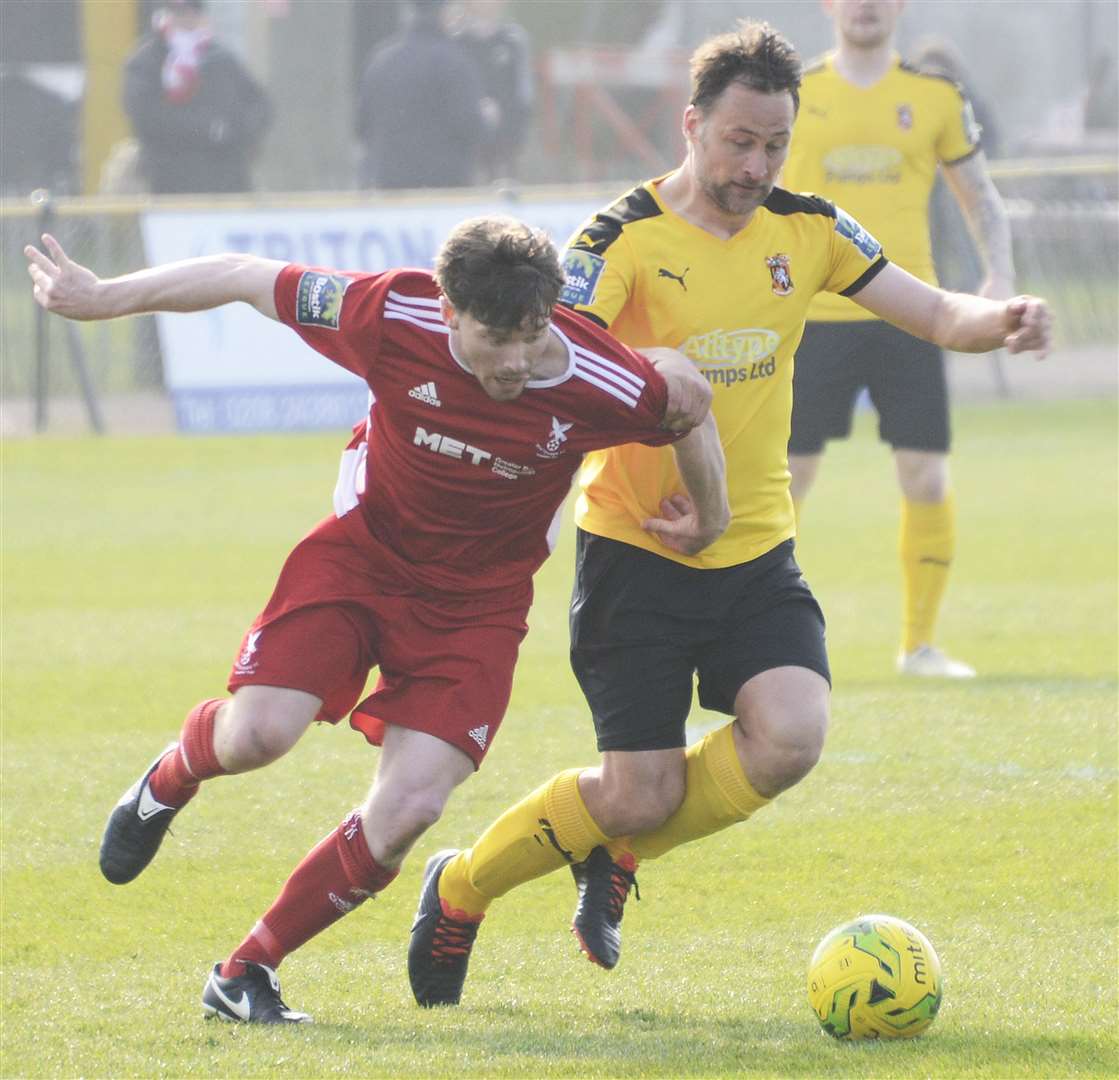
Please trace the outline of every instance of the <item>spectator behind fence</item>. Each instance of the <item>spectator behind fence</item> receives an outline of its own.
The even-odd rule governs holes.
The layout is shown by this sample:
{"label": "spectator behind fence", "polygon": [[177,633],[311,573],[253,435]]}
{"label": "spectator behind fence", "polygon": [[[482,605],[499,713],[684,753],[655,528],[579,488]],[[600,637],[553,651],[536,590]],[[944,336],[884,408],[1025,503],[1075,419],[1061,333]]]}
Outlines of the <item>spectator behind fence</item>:
{"label": "spectator behind fence", "polygon": [[252,187],[249,165],[272,119],[272,107],[264,91],[230,49],[213,37],[203,0],[169,0],[153,21],[153,28],[126,63],[124,105],[140,145],[140,170],[153,194],[244,192]]}
{"label": "spectator behind fence", "polygon": [[363,150],[358,179],[361,186],[388,189],[471,186],[478,180],[480,154],[490,134],[484,112],[482,84],[477,65],[461,43],[453,39],[444,27],[445,0],[412,0],[401,5],[403,28],[373,50],[362,77],[355,116],[356,134]]}
{"label": "spectator behind fence", "polygon": [[503,18],[507,5],[506,0],[465,0],[456,37],[475,59],[483,86],[486,109],[491,119],[490,136],[482,156],[481,170],[485,180],[517,176],[517,161],[528,131],[534,107],[535,91],[531,44],[524,27]]}
{"label": "spectator behind fence", "polygon": [[38,188],[46,188],[57,194],[74,194],[79,188],[76,154],[79,108],[76,100],[65,93],[62,86],[53,85],[42,69],[47,65],[0,65],[0,130],[3,134],[3,152],[0,156],[0,194],[7,196],[25,195]]}

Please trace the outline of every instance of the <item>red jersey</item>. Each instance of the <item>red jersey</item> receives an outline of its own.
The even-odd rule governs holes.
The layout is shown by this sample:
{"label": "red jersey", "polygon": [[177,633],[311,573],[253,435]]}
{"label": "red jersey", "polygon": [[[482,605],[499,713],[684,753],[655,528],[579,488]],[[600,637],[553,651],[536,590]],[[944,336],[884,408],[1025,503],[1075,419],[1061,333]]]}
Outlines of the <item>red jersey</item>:
{"label": "red jersey", "polygon": [[371,410],[344,454],[333,506],[354,540],[371,553],[373,574],[395,593],[429,589],[468,595],[525,587],[554,546],[563,503],[585,452],[631,442],[659,446],[681,437],[660,427],[667,404],[667,386],[650,362],[580,315],[557,306],[551,326],[568,350],[568,369],[557,377],[529,382],[517,400],[495,403],[450,349],[449,330],[440,316],[438,287],[429,271],[395,269],[381,274],[339,273],[289,264],[277,277],[275,299],[278,315],[318,352],[363,378],[371,388]]}

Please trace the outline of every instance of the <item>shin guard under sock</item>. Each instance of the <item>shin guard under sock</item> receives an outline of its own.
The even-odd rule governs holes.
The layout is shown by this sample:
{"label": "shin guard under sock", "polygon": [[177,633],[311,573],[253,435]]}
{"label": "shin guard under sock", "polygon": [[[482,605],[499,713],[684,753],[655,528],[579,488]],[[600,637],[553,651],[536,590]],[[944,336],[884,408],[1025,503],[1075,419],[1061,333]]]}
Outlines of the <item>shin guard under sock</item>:
{"label": "shin guard under sock", "polygon": [[184,722],[178,745],[163,757],[149,781],[153,796],[165,806],[182,807],[195,795],[202,780],[225,774],[226,770],[218,762],[213,745],[214,724],[218,710],[226,699],[209,699],[194,707],[188,714]]}
{"label": "shin guard under sock", "polygon": [[748,818],[771,800],[760,795],[747,780],[738,757],[731,723],[712,733],[688,749],[686,756],[686,793],[680,807],[658,828],[647,833],[607,844],[612,856],[619,863],[627,851],[639,861],[658,857],[676,846],[708,835]]}

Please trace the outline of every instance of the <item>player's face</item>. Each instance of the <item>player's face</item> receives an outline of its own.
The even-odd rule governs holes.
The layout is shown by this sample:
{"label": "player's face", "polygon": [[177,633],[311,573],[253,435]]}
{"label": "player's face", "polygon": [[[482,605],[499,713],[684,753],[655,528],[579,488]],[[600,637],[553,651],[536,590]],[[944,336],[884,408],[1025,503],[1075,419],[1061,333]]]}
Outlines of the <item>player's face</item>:
{"label": "player's face", "polygon": [[768,93],[757,91],[736,82],[730,84],[708,109],[702,111],[690,105],[683,119],[696,181],[704,194],[722,213],[735,218],[746,218],[769,196],[787,156],[795,114],[792,96],[789,92]]}
{"label": "player's face", "polygon": [[862,48],[872,48],[882,45],[892,39],[903,5],[903,0],[828,0],[826,6],[833,16],[838,34],[846,43]]}
{"label": "player's face", "polygon": [[536,368],[543,362],[550,335],[550,328],[547,324],[543,329],[528,325],[518,330],[493,329],[468,314],[457,311],[444,301],[444,319],[450,329],[451,346],[457,359],[473,373],[488,396],[495,401],[510,401],[518,398],[531,378],[537,377]]}

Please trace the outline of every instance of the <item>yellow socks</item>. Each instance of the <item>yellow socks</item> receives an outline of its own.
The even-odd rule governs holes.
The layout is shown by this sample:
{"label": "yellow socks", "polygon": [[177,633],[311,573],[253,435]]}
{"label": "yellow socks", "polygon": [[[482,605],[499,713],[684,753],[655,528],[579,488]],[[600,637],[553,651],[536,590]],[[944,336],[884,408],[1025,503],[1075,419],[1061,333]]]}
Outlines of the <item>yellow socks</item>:
{"label": "yellow socks", "polygon": [[499,817],[473,846],[448,862],[439,880],[439,895],[449,909],[471,918],[483,915],[491,902],[516,886],[574,862],[583,861],[594,847],[606,844],[616,862],[628,851],[639,861],[657,857],[679,845],[710,834],[744,820],[770,801],[752,788],[743,771],[734,745],[733,723],[709,734],[686,752],[686,793],[683,803],[665,823],[648,834],[609,842],[588,812],[577,787],[580,768],[562,772]]}
{"label": "yellow socks", "polygon": [[905,653],[911,652],[920,645],[932,642],[934,628],[947,582],[950,565],[955,551],[955,505],[950,493],[942,503],[921,503],[902,498],[899,546],[903,579],[903,627],[902,648]]}
{"label": "yellow socks", "polygon": [[484,913],[490,902],[518,885],[585,858],[593,848],[607,841],[587,810],[578,789],[578,778],[583,769],[571,769],[559,774],[500,816],[482,835],[472,848],[462,852],[446,865],[439,879],[439,895],[451,909],[476,917]]}
{"label": "yellow socks", "polygon": [[732,723],[707,736],[688,750],[686,756],[686,791],[683,803],[665,823],[651,832],[607,844],[615,862],[628,849],[639,862],[657,857],[679,845],[713,833],[746,819],[770,801],[755,790],[744,775],[735,747]]}

